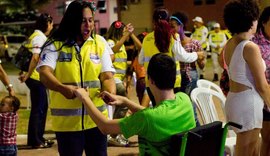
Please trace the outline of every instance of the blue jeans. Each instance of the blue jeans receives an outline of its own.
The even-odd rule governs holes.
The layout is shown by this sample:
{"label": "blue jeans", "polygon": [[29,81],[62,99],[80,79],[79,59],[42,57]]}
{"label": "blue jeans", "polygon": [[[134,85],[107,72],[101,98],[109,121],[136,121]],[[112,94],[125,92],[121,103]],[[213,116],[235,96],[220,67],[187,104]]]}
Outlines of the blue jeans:
{"label": "blue jeans", "polygon": [[[181,88],[180,90],[190,96],[191,91],[195,88],[197,87],[198,75],[198,74],[197,70],[190,70],[188,73],[191,79],[190,80],[188,76],[186,72],[187,71],[181,70]],[[195,103],[193,103],[193,107],[195,120],[196,122],[196,126],[200,126],[200,122],[199,124],[196,108],[197,108]]]}
{"label": "blue jeans", "polygon": [[28,129],[28,133],[27,144],[30,146],[37,146],[43,144],[45,140],[44,140],[43,136],[45,129],[46,121],[48,106],[48,102],[46,89],[44,85],[39,81],[30,78],[25,81],[25,82],[27,86],[30,90],[31,106],[30,116],[29,120]]}
{"label": "blue jeans", "polygon": [[186,94],[190,95],[191,91],[195,88],[197,87],[198,75],[198,74],[197,70],[190,70],[189,73],[188,73],[191,79],[191,80],[189,79],[187,74],[186,71],[182,71],[181,69],[181,91],[186,93]]}
{"label": "blue jeans", "polygon": [[0,156],[17,156],[17,146],[15,145],[0,145]]}
{"label": "blue jeans", "polygon": [[61,156],[82,156],[83,152],[84,149],[85,151],[86,156],[107,156],[107,135],[103,135],[97,127],[95,128],[94,128],[82,131],[68,132],[55,132],[58,145],[58,151],[60,155]]}

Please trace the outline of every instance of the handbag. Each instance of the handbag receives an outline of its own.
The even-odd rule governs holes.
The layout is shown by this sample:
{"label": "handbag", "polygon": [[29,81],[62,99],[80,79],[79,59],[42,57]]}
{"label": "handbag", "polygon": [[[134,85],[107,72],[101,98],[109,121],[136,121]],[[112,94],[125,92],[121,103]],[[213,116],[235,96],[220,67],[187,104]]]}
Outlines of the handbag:
{"label": "handbag", "polygon": [[228,69],[227,65],[226,65],[224,57],[225,47],[224,48],[222,52],[223,66],[224,71],[223,69],[223,72],[221,74],[220,83],[220,87],[222,90],[225,96],[227,96],[227,95],[229,91],[229,77],[227,69]]}
{"label": "handbag", "polygon": [[14,58],[13,63],[14,63],[16,67],[22,71],[26,71],[27,72],[29,68],[30,63],[32,58],[33,53],[29,50],[30,49],[26,47],[25,44],[22,44]]}
{"label": "handbag", "polygon": [[225,96],[227,96],[227,95],[229,91],[229,77],[226,69],[225,68],[221,74],[220,83],[220,87],[222,90]]}

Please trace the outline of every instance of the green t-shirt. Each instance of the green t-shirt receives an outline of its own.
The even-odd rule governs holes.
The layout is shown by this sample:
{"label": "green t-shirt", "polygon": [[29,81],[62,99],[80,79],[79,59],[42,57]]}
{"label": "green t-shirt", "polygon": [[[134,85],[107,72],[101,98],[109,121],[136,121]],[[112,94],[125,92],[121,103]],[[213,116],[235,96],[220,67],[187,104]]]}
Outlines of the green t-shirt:
{"label": "green t-shirt", "polygon": [[[162,142],[168,140],[172,135],[189,130],[195,127],[195,122],[193,108],[189,96],[184,93],[180,92],[176,94],[176,99],[172,100],[165,100],[161,102],[155,107],[151,108],[147,108],[143,110],[139,111],[128,117],[124,118],[119,121],[121,131],[126,138],[128,138],[134,135],[138,135],[140,137],[152,142]],[[140,146],[140,154],[141,152],[141,144]]]}

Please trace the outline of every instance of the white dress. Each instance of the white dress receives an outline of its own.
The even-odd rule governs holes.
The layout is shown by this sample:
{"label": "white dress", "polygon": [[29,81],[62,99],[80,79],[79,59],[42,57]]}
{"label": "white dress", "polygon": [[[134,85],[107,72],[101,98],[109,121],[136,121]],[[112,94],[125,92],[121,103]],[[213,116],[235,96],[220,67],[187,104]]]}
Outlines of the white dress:
{"label": "white dress", "polygon": [[228,67],[228,72],[230,79],[236,82],[240,83],[249,87],[250,89],[240,92],[234,93],[236,92],[229,92],[226,100],[225,107],[226,116],[228,121],[231,121],[242,125],[244,127],[241,129],[233,128],[236,133],[247,131],[256,128],[262,128],[263,116],[263,111],[264,101],[256,90],[255,87],[255,83],[253,77],[249,68],[246,62],[243,57],[243,50],[245,45],[251,41],[245,40],[237,45],[234,51],[234,53],[231,59],[230,65]]}

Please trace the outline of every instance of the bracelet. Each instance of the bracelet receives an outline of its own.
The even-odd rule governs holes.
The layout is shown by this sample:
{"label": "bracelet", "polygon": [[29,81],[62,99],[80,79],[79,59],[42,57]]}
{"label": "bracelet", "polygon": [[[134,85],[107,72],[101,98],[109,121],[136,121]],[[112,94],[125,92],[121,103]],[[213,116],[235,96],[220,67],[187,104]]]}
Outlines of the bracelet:
{"label": "bracelet", "polygon": [[8,89],[13,87],[13,85],[11,84],[9,84],[5,86],[7,90]]}

